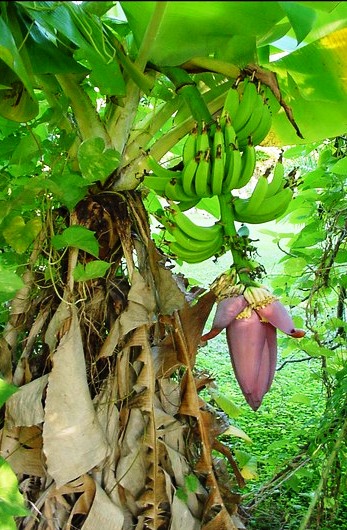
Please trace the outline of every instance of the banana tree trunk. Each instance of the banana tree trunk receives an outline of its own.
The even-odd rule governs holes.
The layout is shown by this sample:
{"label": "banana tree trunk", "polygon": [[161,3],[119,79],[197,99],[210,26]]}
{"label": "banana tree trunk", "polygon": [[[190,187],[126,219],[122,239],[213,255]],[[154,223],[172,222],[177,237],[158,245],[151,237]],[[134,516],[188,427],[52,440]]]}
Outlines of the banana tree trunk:
{"label": "banana tree trunk", "polygon": [[[13,380],[21,389],[7,401],[1,437],[1,451],[18,476],[20,486],[31,512],[29,516],[18,520],[18,528],[23,530],[60,529],[103,530],[178,529],[182,527],[195,530],[244,528],[236,513],[240,498],[237,492],[242,480],[229,449],[216,439],[228,427],[198,394],[211,380],[195,372],[194,367],[201,334],[215,299],[211,291],[192,295],[172,272],[151,239],[147,214],[140,195],[137,191],[111,194],[101,193],[85,199],[76,206],[71,222],[94,230],[100,246],[100,257],[111,265],[105,277],[83,282],[74,280],[75,263],[89,264],[94,258],[86,252],[72,248],[60,268],[61,282],[43,282],[41,273],[28,264],[28,282],[12,303],[12,316],[3,340],[3,356],[13,368]],[[35,252],[44,251],[41,238]]]}

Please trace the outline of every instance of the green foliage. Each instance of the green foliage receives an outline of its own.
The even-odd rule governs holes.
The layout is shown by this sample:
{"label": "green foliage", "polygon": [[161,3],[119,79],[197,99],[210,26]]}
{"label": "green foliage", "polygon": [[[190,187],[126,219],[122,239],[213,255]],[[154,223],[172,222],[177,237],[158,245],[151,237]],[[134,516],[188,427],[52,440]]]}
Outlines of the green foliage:
{"label": "green foliage", "polygon": [[18,390],[18,388],[14,385],[7,383],[4,379],[0,377],[0,406],[1,408],[8,398]]}
{"label": "green foliage", "polygon": [[[15,517],[28,515],[29,513],[25,506],[23,497],[19,490],[17,477],[12,469],[5,459],[0,456],[0,514],[1,528],[8,530],[15,530],[17,527],[15,521]],[[0,378],[0,407],[5,403],[8,398],[18,390],[18,388],[11,384],[7,383],[4,379]]]}
{"label": "green foliage", "polygon": [[65,247],[74,247],[82,250],[92,255],[93,256],[98,257],[99,247],[98,243],[95,237],[93,232],[82,226],[78,225],[74,225],[67,228],[60,234],[56,235],[52,237],[52,246],[58,250]]}
{"label": "green foliage", "polygon": [[184,482],[183,486],[179,486],[176,490],[176,496],[181,500],[185,502],[189,501],[188,500],[189,493],[195,492],[197,491],[199,486],[199,482],[196,476],[194,475],[186,475],[184,478]]}
{"label": "green foliage", "polygon": [[78,158],[80,169],[84,178],[91,184],[98,181],[103,184],[113,171],[117,169],[120,159],[120,154],[113,149],[105,149],[105,144],[103,139],[99,137],[86,140],[82,142],[78,150]]}
{"label": "green foliage", "polygon": [[101,260],[96,260],[88,263],[84,266],[81,264],[79,262],[74,270],[73,276],[76,281],[87,281],[89,280],[103,277],[109,268],[110,268],[111,264]]}
{"label": "green foliage", "polygon": [[2,524],[2,528],[10,530],[14,530],[17,528],[14,517],[24,516],[29,514],[28,510],[25,507],[23,497],[18,488],[18,481],[15,474],[7,462],[0,456],[0,517]]}

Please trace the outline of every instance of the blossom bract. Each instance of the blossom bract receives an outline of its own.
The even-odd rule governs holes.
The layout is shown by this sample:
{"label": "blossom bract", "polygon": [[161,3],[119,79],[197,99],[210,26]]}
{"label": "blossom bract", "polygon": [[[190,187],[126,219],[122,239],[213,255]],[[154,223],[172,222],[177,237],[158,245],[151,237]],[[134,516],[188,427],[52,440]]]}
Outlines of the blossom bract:
{"label": "blossom bract", "polygon": [[270,390],[275,374],[277,359],[277,328],[293,338],[302,338],[306,332],[295,327],[291,317],[281,302],[271,296],[263,300],[258,300],[254,303],[250,303],[243,295],[239,294],[222,300],[218,304],[211,331],[202,336],[202,340],[209,340],[225,329],[231,362],[236,379],[247,402],[253,410],[257,410],[261,405],[264,395]]}

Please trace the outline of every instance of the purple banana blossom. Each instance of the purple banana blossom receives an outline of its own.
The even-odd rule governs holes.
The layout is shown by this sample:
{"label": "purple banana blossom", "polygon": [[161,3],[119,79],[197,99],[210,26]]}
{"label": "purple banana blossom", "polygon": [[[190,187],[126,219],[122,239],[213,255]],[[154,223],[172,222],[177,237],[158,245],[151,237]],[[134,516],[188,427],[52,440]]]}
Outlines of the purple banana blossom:
{"label": "purple banana blossom", "polygon": [[300,338],[305,335],[305,331],[296,329],[290,315],[282,304],[277,300],[273,300],[264,307],[253,308],[241,294],[221,301],[218,304],[211,331],[202,336],[202,341],[206,341],[218,335],[222,330],[226,328],[227,341],[231,362],[236,379],[247,402],[254,411],[259,408],[266,393],[270,390],[275,373],[277,360],[277,328],[293,338]]}
{"label": "purple banana blossom", "polygon": [[304,330],[295,329],[292,319],[283,304],[277,300],[275,300],[270,303],[264,307],[256,308],[255,309],[258,314],[263,320],[267,321],[275,327],[279,329],[285,333],[295,338],[302,338],[305,334]]}

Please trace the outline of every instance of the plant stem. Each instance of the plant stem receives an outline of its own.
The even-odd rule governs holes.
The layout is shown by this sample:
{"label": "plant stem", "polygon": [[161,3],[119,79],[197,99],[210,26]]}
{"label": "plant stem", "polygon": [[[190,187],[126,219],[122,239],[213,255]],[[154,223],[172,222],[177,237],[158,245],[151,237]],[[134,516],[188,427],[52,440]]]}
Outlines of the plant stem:
{"label": "plant stem", "polygon": [[[126,87],[126,97],[123,107],[117,107],[116,111],[109,121],[108,126],[108,130],[110,135],[113,140],[113,147],[122,154],[128,140],[129,134],[135,118],[138,107],[141,92],[139,87],[133,78],[129,78]],[[154,10],[141,43],[138,54],[134,63],[141,73],[145,70],[150,54],[151,48],[158,32],[166,9],[167,2],[155,2]]]}
{"label": "plant stem", "polygon": [[165,67],[162,71],[173,83],[175,85],[176,93],[182,95],[188,106],[194,119],[199,122],[204,121],[208,124],[213,121],[213,119],[207,106],[200,92],[197,87],[195,82],[191,77],[184,69],[176,67]]}
{"label": "plant stem", "polygon": [[226,194],[223,194],[218,197],[221,211],[221,222],[224,228],[224,232],[229,242],[231,254],[232,254],[234,264],[241,283],[245,285],[250,285],[254,284],[249,275],[249,273],[252,269],[249,260],[245,255],[246,247],[238,244],[241,239],[238,235],[235,226],[234,218],[231,206],[232,197],[230,193]]}
{"label": "plant stem", "polygon": [[103,138],[106,146],[111,146],[111,141],[91,101],[84,90],[80,86],[73,74],[57,74],[56,78],[60,85],[65,95],[70,99],[71,105],[73,111],[81,134],[82,140],[97,136]]}
{"label": "plant stem", "polygon": [[347,420],[345,420],[338,437],[322,472],[320,480],[316,489],[313,496],[307,511],[300,525],[299,530],[305,530],[308,525],[314,509],[319,499],[319,497],[323,488],[338,452],[342,443],[345,439],[347,432]]}

